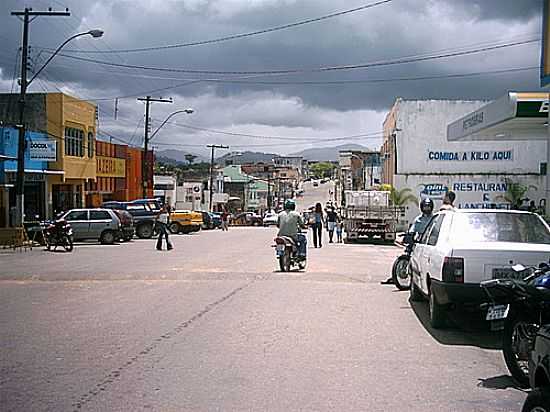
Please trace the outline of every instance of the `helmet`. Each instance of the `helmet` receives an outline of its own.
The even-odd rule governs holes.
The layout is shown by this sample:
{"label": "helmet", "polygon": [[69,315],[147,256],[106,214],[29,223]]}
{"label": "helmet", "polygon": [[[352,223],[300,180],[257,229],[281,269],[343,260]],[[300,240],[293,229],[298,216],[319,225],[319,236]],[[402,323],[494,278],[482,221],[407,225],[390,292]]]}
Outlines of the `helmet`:
{"label": "helmet", "polygon": [[423,214],[432,214],[434,207],[434,202],[429,198],[424,198],[420,203],[420,209]]}
{"label": "helmet", "polygon": [[545,275],[541,276],[534,280],[533,285],[538,288],[550,289],[550,274],[546,273]]}
{"label": "helmet", "polygon": [[284,204],[284,209],[287,210],[295,210],[296,206],[295,201],[291,199],[287,199]]}

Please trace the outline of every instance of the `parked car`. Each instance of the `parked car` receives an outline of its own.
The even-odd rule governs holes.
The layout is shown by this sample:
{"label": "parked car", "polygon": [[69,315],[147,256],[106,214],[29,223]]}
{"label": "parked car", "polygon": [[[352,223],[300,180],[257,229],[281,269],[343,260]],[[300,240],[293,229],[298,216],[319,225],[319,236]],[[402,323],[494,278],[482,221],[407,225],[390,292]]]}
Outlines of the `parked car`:
{"label": "parked car", "polygon": [[267,212],[264,217],[263,220],[263,224],[264,226],[277,225],[278,223],[278,214],[277,214],[274,212]]}
{"label": "parked car", "polygon": [[119,235],[121,240],[125,241],[129,241],[133,238],[135,231],[134,227],[133,218],[131,214],[127,211],[122,209],[112,209],[115,213],[119,219],[121,226]]}
{"label": "parked car", "polygon": [[479,283],[485,280],[518,276],[511,267],[515,264],[520,263],[525,266],[536,266],[539,262],[547,261],[550,255],[550,228],[540,216],[528,212],[501,210],[471,210],[446,211],[435,214],[419,241],[414,247],[409,266],[412,276],[410,293],[412,301],[427,297],[429,302],[430,321],[433,328],[443,327],[449,310],[457,306],[466,309],[470,306],[474,308],[487,299]]}
{"label": "parked car", "polygon": [[214,228],[213,225],[212,218],[209,212],[203,211],[198,211],[198,213],[201,213],[202,217],[202,223],[201,228],[204,230],[210,230]]}
{"label": "parked car", "polygon": [[151,238],[155,231],[155,223],[160,211],[160,207],[157,200],[149,200],[139,200],[128,202],[109,201],[102,204],[102,208],[125,210],[129,212],[132,216],[134,221],[135,233],[139,238]]}
{"label": "parked car", "polygon": [[182,233],[186,234],[196,232],[200,230],[203,224],[203,217],[202,212],[196,212],[188,210],[177,210],[170,213],[170,218],[169,229],[172,234]]}
{"label": "parked car", "polygon": [[86,240],[93,239],[98,240],[103,244],[112,244],[119,239],[121,226],[119,219],[114,211],[109,209],[101,209],[73,209],[61,215],[61,218],[65,219],[71,226],[73,230],[73,236],[75,240]]}
{"label": "parked car", "polygon": [[253,226],[259,226],[263,225],[263,220],[261,216],[255,213],[251,212],[245,212],[238,214],[232,218],[232,224],[238,225]]}
{"label": "parked car", "polygon": [[221,214],[213,212],[210,212],[212,222],[214,230],[221,227],[222,220],[221,222]]}
{"label": "parked car", "polygon": [[522,412],[550,411],[550,325],[543,325],[539,330],[535,342],[535,348],[532,352],[529,367],[530,384],[532,388],[523,406]]}

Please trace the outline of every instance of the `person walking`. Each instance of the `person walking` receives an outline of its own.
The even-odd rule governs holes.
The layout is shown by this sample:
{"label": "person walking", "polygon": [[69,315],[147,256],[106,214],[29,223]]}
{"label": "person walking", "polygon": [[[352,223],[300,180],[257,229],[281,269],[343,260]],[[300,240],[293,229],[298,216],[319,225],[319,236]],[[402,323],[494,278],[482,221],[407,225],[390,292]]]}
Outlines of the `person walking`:
{"label": "person walking", "polygon": [[222,231],[228,231],[229,221],[229,214],[225,208],[221,216],[221,225]]}
{"label": "person walking", "polygon": [[326,210],[326,221],[327,229],[329,236],[329,243],[333,243],[333,238],[338,216],[333,206],[331,204]]}
{"label": "person walking", "polygon": [[324,219],[322,206],[321,203],[316,203],[312,218],[313,239],[314,247],[322,247],[322,231]]}
{"label": "person walking", "polygon": [[170,241],[169,236],[168,226],[169,220],[169,215],[166,206],[163,206],[160,211],[160,213],[157,219],[157,227],[159,232],[159,236],[156,245],[156,250],[162,250],[163,236],[166,240],[167,250],[173,249],[173,245]]}
{"label": "person walking", "polygon": [[343,219],[338,214],[337,219],[336,228],[337,242],[337,243],[341,243],[343,242],[342,238],[343,228]]}

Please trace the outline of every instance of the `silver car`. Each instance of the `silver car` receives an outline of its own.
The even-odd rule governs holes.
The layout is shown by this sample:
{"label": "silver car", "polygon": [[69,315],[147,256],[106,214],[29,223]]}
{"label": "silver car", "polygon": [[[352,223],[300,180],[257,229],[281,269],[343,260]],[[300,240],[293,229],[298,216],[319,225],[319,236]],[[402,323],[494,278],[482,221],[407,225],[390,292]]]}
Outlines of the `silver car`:
{"label": "silver car", "polygon": [[73,230],[75,240],[84,240],[93,239],[98,240],[103,244],[113,244],[120,236],[120,232],[121,228],[119,219],[113,210],[93,208],[94,209],[72,209],[62,215],[61,218],[64,218],[71,226]]}

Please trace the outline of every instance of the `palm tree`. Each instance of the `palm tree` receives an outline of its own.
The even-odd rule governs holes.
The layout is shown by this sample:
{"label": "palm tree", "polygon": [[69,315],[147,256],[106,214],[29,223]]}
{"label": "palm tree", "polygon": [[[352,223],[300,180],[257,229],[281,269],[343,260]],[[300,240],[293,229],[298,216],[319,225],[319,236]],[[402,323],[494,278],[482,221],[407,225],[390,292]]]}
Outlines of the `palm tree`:
{"label": "palm tree", "polygon": [[410,203],[418,203],[417,197],[413,195],[412,190],[408,188],[404,188],[398,191],[393,185],[390,189],[390,200],[393,205],[397,207],[402,207]]}
{"label": "palm tree", "polygon": [[506,186],[506,190],[505,194],[497,197],[498,199],[503,200],[511,205],[511,208],[515,210],[520,209],[524,201],[528,199],[525,198],[526,193],[530,190],[537,190],[537,187],[530,185],[524,185],[520,183],[514,182],[510,179],[505,179]]}

